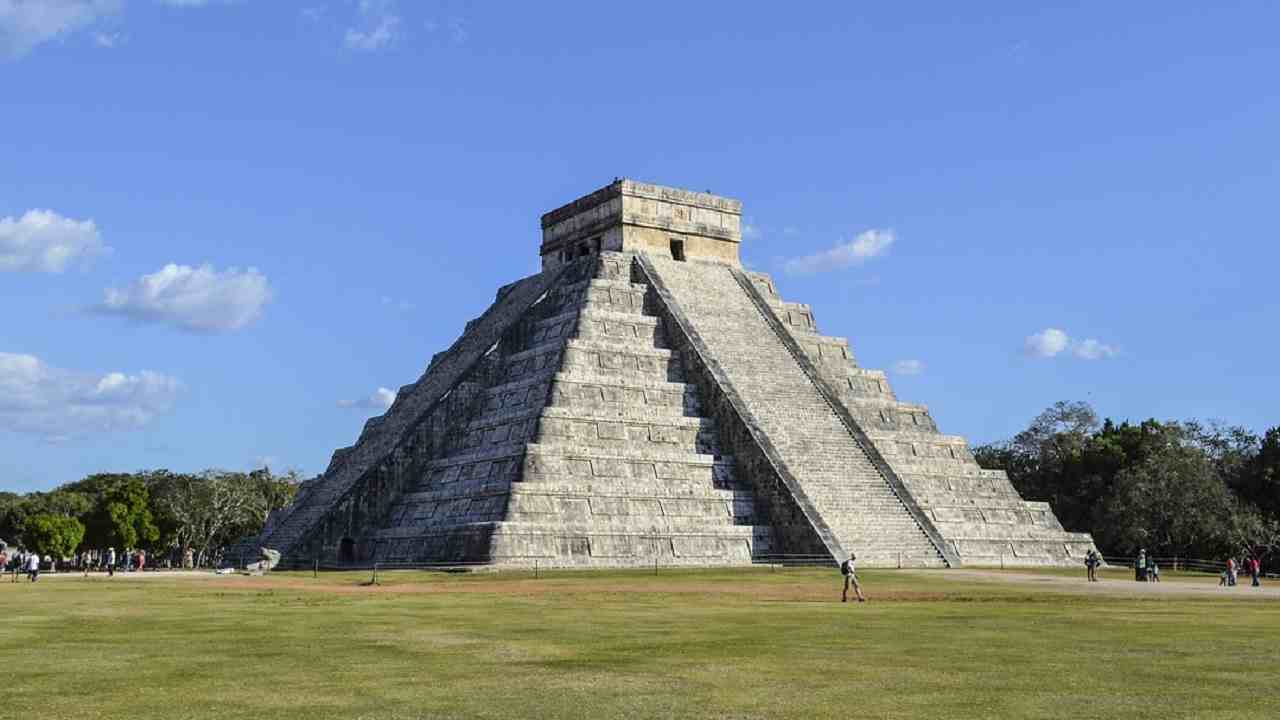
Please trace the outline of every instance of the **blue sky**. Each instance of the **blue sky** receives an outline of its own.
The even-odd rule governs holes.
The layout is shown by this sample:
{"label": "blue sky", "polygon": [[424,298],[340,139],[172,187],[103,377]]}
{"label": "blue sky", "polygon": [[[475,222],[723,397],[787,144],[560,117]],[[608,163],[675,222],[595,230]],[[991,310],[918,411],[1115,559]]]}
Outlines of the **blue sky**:
{"label": "blue sky", "polygon": [[622,176],[724,194],[744,200],[748,230],[742,253],[751,268],[773,273],[787,299],[812,304],[824,333],[848,337],[863,366],[889,369],[900,399],[928,403],[943,430],[981,442],[1008,437],[1054,400],[1085,399],[1113,418],[1215,418],[1259,430],[1280,423],[1276,295],[1280,9],[1272,3],[845,3],[811,7],[737,3],[524,3],[154,0],[0,0],[0,489],[39,490],[101,470],[293,467],[312,475],[403,385],[490,303],[497,287],[536,270],[539,214]]}

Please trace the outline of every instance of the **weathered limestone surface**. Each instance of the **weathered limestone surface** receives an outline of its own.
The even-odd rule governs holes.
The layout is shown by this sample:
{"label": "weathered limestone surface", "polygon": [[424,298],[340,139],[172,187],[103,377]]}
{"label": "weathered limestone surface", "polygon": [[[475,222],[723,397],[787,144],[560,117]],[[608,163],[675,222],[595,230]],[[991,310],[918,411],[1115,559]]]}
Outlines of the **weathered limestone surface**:
{"label": "weathered limestone surface", "polygon": [[406,435],[458,385],[462,377],[474,368],[517,319],[557,281],[559,272],[545,272],[499,289],[496,302],[479,318],[469,323],[466,332],[451,348],[434,358],[426,373],[415,383],[401,388],[393,405],[383,416],[369,420],[355,445],[335,452],[328,468],[323,475],[305,484],[287,515],[256,540],[256,544],[279,551],[288,559],[303,544],[315,545],[325,522],[332,523],[335,510],[375,465],[390,456]]}
{"label": "weathered limestone surface", "polygon": [[811,307],[781,300],[772,279],[764,273],[747,274],[793,337],[829,381],[840,388],[840,400],[963,563],[980,564],[1029,565],[1054,564],[1079,564],[1093,544],[1089,534],[1065,532],[1047,503],[1024,501],[1001,470],[984,470],[977,465],[964,438],[940,433],[926,406],[897,401],[883,372],[860,369],[845,341],[819,336]]}
{"label": "weathered limestone surface", "polygon": [[935,544],[928,535],[931,529],[914,514],[862,445],[780,338],[734,274],[740,271],[728,265],[674,261],[656,257],[646,258],[692,323],[736,391],[751,408],[763,433],[770,438],[787,470],[799,481],[800,488],[831,530],[840,546],[834,550],[856,551],[861,562],[870,565],[939,566],[947,564],[946,549]]}
{"label": "weathered limestone surface", "polygon": [[1093,544],[1089,536],[1065,532],[1045,503],[1023,501],[1003,473],[978,468],[963,438],[941,434],[925,406],[897,400],[883,371],[860,368],[848,340],[821,335],[811,307],[782,300],[769,276],[741,270],[739,259],[741,204],[729,198],[622,180],[542,216],[542,272],[501,289],[496,300],[414,384],[402,388],[388,413],[368,422],[355,446],[337,451],[326,473],[303,485],[293,505],[272,515],[260,537],[246,539],[229,557],[256,558],[259,546],[278,552],[281,568],[332,562],[532,564],[551,566],[733,565],[775,554],[814,555],[837,559],[852,549],[867,566],[953,566],[964,563],[1075,564]]}
{"label": "weathered limestone surface", "polygon": [[499,361],[498,384],[484,391],[483,410],[467,423],[460,449],[436,459],[391,509],[388,523],[373,533],[376,559],[383,563],[428,561],[558,565],[713,564],[748,563],[771,548],[771,529],[755,522],[754,495],[735,480],[731,458],[723,457],[714,420],[701,416],[697,392],[687,384],[681,358],[669,348],[660,319],[645,313],[646,286],[631,282],[631,256],[606,252],[570,262],[569,267],[589,270],[589,277],[552,288],[525,321],[525,340]]}

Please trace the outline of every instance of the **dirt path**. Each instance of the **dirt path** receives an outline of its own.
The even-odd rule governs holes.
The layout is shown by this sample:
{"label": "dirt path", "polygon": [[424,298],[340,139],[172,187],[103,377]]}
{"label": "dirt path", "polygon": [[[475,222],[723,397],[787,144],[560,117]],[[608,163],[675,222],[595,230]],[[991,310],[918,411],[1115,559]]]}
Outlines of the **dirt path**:
{"label": "dirt path", "polygon": [[952,570],[927,572],[929,577],[952,581],[981,581],[1025,586],[1090,595],[1101,595],[1131,597],[1160,597],[1164,596],[1261,600],[1280,600],[1280,581],[1272,579],[1259,588],[1250,587],[1248,577],[1242,577],[1237,587],[1220,587],[1215,576],[1206,575],[1203,579],[1193,578],[1170,579],[1159,583],[1145,583],[1131,580],[1102,577],[1097,583],[1088,583],[1084,578],[1010,571],[959,568]]}

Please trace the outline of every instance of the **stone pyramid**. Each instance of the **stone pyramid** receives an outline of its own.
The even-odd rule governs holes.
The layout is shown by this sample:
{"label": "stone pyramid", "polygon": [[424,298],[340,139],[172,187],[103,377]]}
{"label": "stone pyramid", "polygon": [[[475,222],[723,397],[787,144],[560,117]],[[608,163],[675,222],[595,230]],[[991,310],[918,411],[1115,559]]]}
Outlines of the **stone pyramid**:
{"label": "stone pyramid", "polygon": [[924,406],[897,401],[883,372],[858,367],[847,340],[820,335],[810,307],[782,301],[768,275],[743,271],[739,262],[741,204],[735,200],[622,179],[543,216],[542,272],[499,289],[495,301],[448,350],[437,355],[417,383],[403,387],[386,415],[369,420],[355,445],[336,451],[326,473],[304,484],[292,506],[272,516],[261,536],[245,542],[280,550],[285,568],[322,563],[469,563],[560,566],[732,565],[785,556],[843,557],[855,550],[863,565],[919,566],[1077,564],[1093,543],[1088,535],[1065,532],[1046,503],[1023,501],[1002,472],[979,469],[963,438],[940,434]]}

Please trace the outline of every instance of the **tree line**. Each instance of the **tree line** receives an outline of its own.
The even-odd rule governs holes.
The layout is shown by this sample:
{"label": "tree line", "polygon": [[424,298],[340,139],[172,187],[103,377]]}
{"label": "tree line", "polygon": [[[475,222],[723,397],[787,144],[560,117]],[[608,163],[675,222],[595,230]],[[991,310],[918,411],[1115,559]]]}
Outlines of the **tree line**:
{"label": "tree line", "polygon": [[1245,428],[1195,421],[1100,422],[1095,410],[1085,402],[1060,402],[1045,410],[1011,440],[975,447],[975,459],[985,468],[1005,470],[1016,489],[1027,499],[1047,500],[1066,529],[1091,533],[1103,554],[1130,555],[1142,549],[1153,555],[1214,559],[1255,556],[1280,560],[1280,425],[1259,435]]}
{"label": "tree line", "polygon": [[213,470],[192,474],[174,473],[167,470],[95,474],[49,491],[24,494],[0,491],[0,539],[12,546],[22,547],[61,560],[85,551],[143,549],[153,556],[181,556],[190,550],[198,566],[216,563],[223,548],[242,538],[260,532],[270,512],[290,504],[301,481],[296,472],[278,475],[265,468],[247,473]]}

